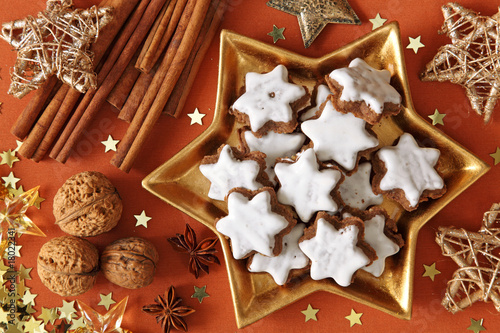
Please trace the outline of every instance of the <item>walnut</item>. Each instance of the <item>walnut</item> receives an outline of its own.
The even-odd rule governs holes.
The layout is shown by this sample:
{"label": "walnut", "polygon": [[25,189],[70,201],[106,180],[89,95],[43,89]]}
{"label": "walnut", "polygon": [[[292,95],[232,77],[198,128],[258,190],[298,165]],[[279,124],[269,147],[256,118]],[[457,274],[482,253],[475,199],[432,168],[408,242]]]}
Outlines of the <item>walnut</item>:
{"label": "walnut", "polygon": [[84,172],[74,175],[68,179],[57,192],[54,198],[53,209],[53,213],[56,219],[56,224],[65,232],[72,235],[84,237],[95,236],[108,231],[116,226],[121,216],[123,207],[121,199],[116,189],[110,181],[100,172]]}
{"label": "walnut", "polygon": [[106,278],[111,282],[120,286],[130,289],[137,289],[148,285],[152,282],[159,258],[159,254],[153,244],[143,239],[135,237],[130,237],[117,240],[106,247],[101,256],[101,270]]}
{"label": "walnut", "polygon": [[91,289],[95,283],[98,270],[99,253],[95,246],[87,240],[72,236],[63,236],[54,238],[43,245],[38,255],[37,264],[37,272],[43,284],[53,292],[62,296],[74,296],[79,295]]}

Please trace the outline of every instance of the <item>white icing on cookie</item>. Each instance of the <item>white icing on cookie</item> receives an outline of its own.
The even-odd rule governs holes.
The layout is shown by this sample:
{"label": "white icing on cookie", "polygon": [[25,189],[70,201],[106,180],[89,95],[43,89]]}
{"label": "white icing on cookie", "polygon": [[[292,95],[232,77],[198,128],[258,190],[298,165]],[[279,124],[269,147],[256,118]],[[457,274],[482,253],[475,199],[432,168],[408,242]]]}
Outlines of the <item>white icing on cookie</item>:
{"label": "white icing on cookie", "polygon": [[357,245],[359,229],[353,224],[339,230],[322,218],[317,220],[316,235],[310,239],[299,242],[299,247],[311,260],[311,266],[310,275],[313,280],[319,280],[325,278],[331,277],[340,285],[344,287],[349,286],[351,282],[353,274],[359,269],[370,263],[370,260]]}
{"label": "white icing on cookie", "polygon": [[275,243],[275,236],[290,224],[283,216],[276,213],[271,210],[271,196],[268,191],[264,191],[257,194],[250,200],[242,194],[237,192],[232,192],[228,197],[228,215],[216,222],[216,228],[218,231],[231,239],[231,247],[234,259],[241,259],[254,250],[266,256],[272,256]]}
{"label": "white icing on cookie", "polygon": [[279,64],[270,73],[262,74],[251,72],[247,73],[245,79],[246,92],[235,101],[232,108],[249,116],[250,125],[253,132],[258,131],[263,125],[269,121],[280,122],[289,122],[293,120],[294,112],[291,107],[290,104],[304,96],[306,92],[302,86],[296,85],[288,82],[288,72],[285,66]]}
{"label": "white icing on cookie", "polygon": [[352,170],[356,165],[358,152],[378,146],[378,139],[366,131],[365,126],[366,122],[350,113],[344,114],[335,110],[331,101],[327,101],[322,111],[321,116],[317,119],[309,120],[302,123],[301,128],[304,134],[312,140],[314,150],[321,161],[333,160],[343,167],[347,170]]}
{"label": "white icing on cookie", "polygon": [[276,133],[272,131],[269,132],[260,138],[255,137],[251,131],[244,131],[244,137],[246,142],[251,151],[258,151],[262,152],[266,155],[265,159],[266,163],[266,170],[265,170],[273,184],[276,184],[275,177],[274,167],[277,158],[283,158],[293,156],[303,144],[306,136],[301,133],[283,134]]}
{"label": "white icing on cookie", "polygon": [[259,164],[253,160],[239,160],[234,157],[231,147],[229,145],[225,145],[221,151],[217,162],[212,164],[201,164],[199,168],[202,174],[211,181],[208,197],[217,200],[224,200],[225,197],[230,190],[237,187],[241,187],[252,190],[256,190],[263,186],[255,180],[260,170]]}
{"label": "white icing on cookie", "polygon": [[399,246],[384,234],[385,220],[385,215],[377,215],[371,219],[364,222],[365,227],[364,232],[364,239],[376,252],[378,258],[370,265],[362,268],[376,277],[378,277],[383,273],[385,266],[385,260],[386,258],[395,254],[399,251]]}
{"label": "white icing on cookie", "polygon": [[349,63],[349,67],[337,69],[331,72],[329,76],[340,84],[343,88],[342,94],[340,99],[343,101],[364,101],[372,110],[378,114],[382,113],[386,102],[397,104],[401,103],[401,96],[390,84],[391,73],[387,70],[377,70],[370,66],[363,59],[357,58]]}
{"label": "white icing on cookie", "polygon": [[373,193],[372,187],[370,181],[371,165],[368,161],[364,163],[360,164],[356,172],[350,176],[346,176],[344,181],[339,188],[340,196],[346,205],[360,210],[364,210],[371,205],[380,205],[383,201],[382,195],[377,195]]}
{"label": "white icing on cookie", "polygon": [[322,103],[323,104],[327,99],[327,97],[332,93],[327,85],[322,84],[318,86],[315,104],[315,106],[311,108],[302,114],[300,118],[300,121],[304,121],[309,119],[314,116],[319,109]]}
{"label": "white icing on cookie", "polygon": [[412,135],[408,133],[404,133],[400,138],[397,146],[384,147],[377,152],[377,156],[384,162],[387,172],[380,182],[380,189],[387,191],[395,189],[402,189],[411,207],[415,207],[419,202],[420,197],[424,190],[434,190],[443,188],[444,182],[434,168],[440,156],[440,150],[432,148],[420,148]]}
{"label": "white icing on cookie", "polygon": [[305,225],[301,223],[295,226],[290,233],[283,237],[283,247],[282,251],[278,256],[272,257],[264,256],[260,254],[255,254],[252,259],[249,269],[250,272],[266,272],[270,274],[278,285],[282,285],[286,283],[290,270],[303,268],[307,266],[309,262],[309,260],[300,249],[298,246],[298,239],[302,236]]}
{"label": "white icing on cookie", "polygon": [[278,201],[284,204],[291,205],[294,207],[300,219],[305,222],[309,221],[315,212],[322,210],[326,211],[335,212],[338,210],[338,206],[333,199],[330,193],[333,189],[341,177],[341,172],[333,169],[324,169],[320,171],[316,156],[312,148],[302,152],[296,163],[277,163],[275,167],[275,171],[281,185],[277,193]]}

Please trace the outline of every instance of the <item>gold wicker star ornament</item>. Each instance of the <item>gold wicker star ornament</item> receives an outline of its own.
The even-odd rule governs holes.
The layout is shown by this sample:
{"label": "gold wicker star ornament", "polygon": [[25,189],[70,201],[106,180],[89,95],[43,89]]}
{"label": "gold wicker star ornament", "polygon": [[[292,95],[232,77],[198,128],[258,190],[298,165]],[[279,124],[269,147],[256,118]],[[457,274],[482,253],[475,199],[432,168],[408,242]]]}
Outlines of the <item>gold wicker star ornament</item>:
{"label": "gold wicker star ornament", "polygon": [[100,29],[111,20],[111,8],[98,8],[94,6],[88,9],[72,9],[72,0],[48,0],[46,10],[40,13],[35,17],[29,16],[23,19],[2,24],[1,37],[11,44],[18,52],[16,63],[11,73],[11,85],[8,93],[22,99],[29,91],[36,89],[52,75],[56,75],[60,80],[83,93],[92,87],[96,87],[97,81],[93,63],[93,55],[89,50],[90,44],[96,40]]}
{"label": "gold wicker star ornament", "polygon": [[500,42],[500,12],[490,17],[480,15],[455,3],[450,3],[443,6],[442,10],[445,20],[439,34],[446,33],[453,43],[442,46],[432,60],[426,66],[420,77],[422,81],[449,81],[464,87],[472,107],[479,115],[483,116],[486,124],[490,119],[494,108],[500,95],[500,50],[497,46]]}
{"label": "gold wicker star ornament", "polygon": [[308,48],[323,29],[329,23],[333,23],[354,24],[359,25],[361,22],[356,14],[346,0],[271,0],[267,2],[268,6],[292,15],[297,16],[301,33],[305,48]]}

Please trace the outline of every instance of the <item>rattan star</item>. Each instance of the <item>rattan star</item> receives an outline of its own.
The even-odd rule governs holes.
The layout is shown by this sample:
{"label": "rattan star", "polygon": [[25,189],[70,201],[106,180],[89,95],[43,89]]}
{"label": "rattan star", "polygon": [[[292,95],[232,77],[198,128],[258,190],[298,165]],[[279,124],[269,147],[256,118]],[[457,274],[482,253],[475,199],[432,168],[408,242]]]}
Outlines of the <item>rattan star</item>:
{"label": "rattan star", "polygon": [[439,33],[446,33],[453,43],[442,46],[420,76],[423,81],[449,81],[464,87],[472,107],[479,115],[483,116],[486,124],[490,119],[494,108],[500,95],[500,78],[498,74],[500,68],[498,43],[500,43],[500,12],[490,17],[480,15],[455,3],[450,3],[442,7],[443,14],[445,21]]}
{"label": "rattan star", "polygon": [[461,310],[480,300],[493,302],[496,310],[500,312],[500,259],[497,252],[500,247],[500,203],[495,203],[484,215],[481,229],[477,232],[470,232],[463,229],[440,227],[437,233],[436,241],[441,247],[443,255],[450,257],[460,267],[453,273],[453,278],[449,281],[442,304],[446,309],[453,313]]}
{"label": "rattan star", "polygon": [[297,16],[302,37],[305,46],[307,49],[323,29],[329,23],[333,23],[354,24],[359,25],[361,22],[356,14],[346,0],[329,1],[327,0],[271,0],[267,2],[268,6],[292,15]]}
{"label": "rattan star", "polygon": [[94,73],[93,56],[89,49],[91,43],[95,41],[101,28],[111,20],[111,9],[107,7],[103,8],[92,7],[84,10],[72,8],[72,0],[48,0],[46,10],[39,13],[37,17],[28,16],[27,18],[2,24],[1,37],[11,44],[18,52],[16,63],[11,73],[11,85],[8,93],[22,99],[29,91],[36,89],[52,75],[56,75],[61,80],[81,92],[85,92],[91,87],[95,88],[97,84],[96,74]]}

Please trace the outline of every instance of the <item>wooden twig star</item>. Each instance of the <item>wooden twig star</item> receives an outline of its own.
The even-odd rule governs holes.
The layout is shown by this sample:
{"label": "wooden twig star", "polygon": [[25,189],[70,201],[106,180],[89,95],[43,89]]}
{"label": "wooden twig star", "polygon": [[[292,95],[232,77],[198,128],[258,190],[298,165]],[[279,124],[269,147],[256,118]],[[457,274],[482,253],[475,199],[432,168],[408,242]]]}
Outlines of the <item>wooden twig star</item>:
{"label": "wooden twig star", "polygon": [[450,3],[443,6],[442,10],[445,21],[439,33],[446,33],[453,43],[442,46],[432,60],[426,66],[420,77],[424,81],[449,81],[464,87],[472,107],[479,115],[483,116],[486,123],[490,120],[494,108],[500,95],[500,56],[498,46],[500,42],[500,12],[490,17],[480,15],[455,3]]}
{"label": "wooden twig star", "polygon": [[440,227],[437,233],[436,241],[441,247],[443,255],[450,257],[460,267],[454,273],[452,278],[449,282],[442,303],[445,308],[453,313],[466,308],[479,300],[493,302],[496,310],[500,312],[500,260],[499,256],[500,240],[500,203],[492,205],[489,211],[484,214],[482,226],[478,232],[470,232],[463,229]]}
{"label": "wooden twig star", "polygon": [[18,53],[16,62],[11,72],[11,85],[8,93],[22,99],[30,91],[36,89],[52,75],[56,75],[60,80],[83,93],[92,87],[96,87],[97,81],[93,63],[93,55],[89,50],[90,44],[96,40],[100,29],[111,21],[111,8],[98,8],[94,6],[88,9],[72,9],[72,0],[48,0],[46,10],[38,14],[36,18],[31,16],[3,24],[0,36],[12,45]]}

